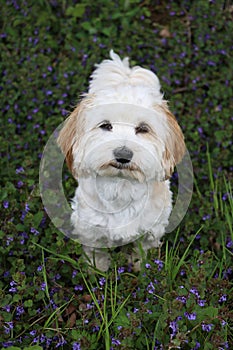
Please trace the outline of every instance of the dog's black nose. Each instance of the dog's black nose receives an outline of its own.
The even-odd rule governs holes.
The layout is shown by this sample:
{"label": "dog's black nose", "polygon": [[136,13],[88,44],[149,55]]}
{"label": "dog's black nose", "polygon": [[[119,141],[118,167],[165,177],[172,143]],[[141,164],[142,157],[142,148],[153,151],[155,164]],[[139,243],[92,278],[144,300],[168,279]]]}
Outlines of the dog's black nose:
{"label": "dog's black nose", "polygon": [[120,163],[125,164],[130,162],[133,156],[133,152],[128,148],[124,146],[123,147],[119,147],[114,150],[113,153],[116,160]]}

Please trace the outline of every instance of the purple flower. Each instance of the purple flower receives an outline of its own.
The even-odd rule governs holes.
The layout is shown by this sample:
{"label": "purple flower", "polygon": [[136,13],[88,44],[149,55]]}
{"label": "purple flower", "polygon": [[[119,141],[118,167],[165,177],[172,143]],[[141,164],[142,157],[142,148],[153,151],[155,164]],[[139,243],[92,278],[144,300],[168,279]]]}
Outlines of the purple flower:
{"label": "purple flower", "polygon": [[17,284],[15,281],[11,281],[10,284],[11,288],[9,289],[9,293],[10,292],[14,293],[18,291],[16,287],[14,287],[18,285]]}
{"label": "purple flower", "polygon": [[147,290],[149,294],[153,294],[155,290],[155,288],[152,282],[150,282],[147,287]]}
{"label": "purple flower", "polygon": [[77,274],[77,270],[73,270],[72,274],[72,278],[74,278]]}
{"label": "purple flower", "polygon": [[34,234],[34,235],[38,235],[39,234],[39,230],[38,232],[35,228],[31,227],[30,232]]}
{"label": "purple flower", "polygon": [[198,350],[200,347],[201,346],[199,342],[196,342],[195,347],[191,349],[194,350]]}
{"label": "purple flower", "polygon": [[112,341],[111,341],[113,345],[117,345],[117,346],[121,344],[122,343],[118,340],[114,338],[112,338]]}
{"label": "purple flower", "polygon": [[37,332],[36,330],[32,330],[31,332],[30,330],[30,335],[35,336]]}
{"label": "purple flower", "polygon": [[149,269],[151,268],[151,265],[148,263],[146,263],[145,266],[148,270]]}
{"label": "purple flower", "polygon": [[82,291],[83,290],[83,286],[79,285],[77,285],[74,287],[75,291]]}
{"label": "purple flower", "polygon": [[161,260],[157,259],[155,259],[154,262],[156,265],[157,263],[158,271],[161,271],[163,267],[163,262]]}
{"label": "purple flower", "polygon": [[169,326],[171,334],[171,337],[173,337],[177,334],[178,330],[177,320],[174,320],[170,322]]}
{"label": "purple flower", "polygon": [[24,306],[18,306],[16,309],[16,314],[17,316],[21,316],[25,311],[23,307]]}
{"label": "purple flower", "polygon": [[99,282],[100,286],[104,286],[105,285],[106,279],[103,277],[102,276],[99,280]]}
{"label": "purple flower", "polygon": [[124,272],[125,270],[125,268],[123,267],[119,267],[118,270],[118,274],[120,274]]}
{"label": "purple flower", "polygon": [[199,293],[196,288],[192,288],[188,291],[193,294],[197,297],[199,297]]}
{"label": "purple flower", "polygon": [[202,299],[198,300],[198,302],[199,306],[204,307],[206,302],[206,300],[203,300]]}
{"label": "purple flower", "polygon": [[24,184],[23,181],[18,181],[17,184],[17,188],[21,188]]}
{"label": "purple flower", "polygon": [[2,307],[2,309],[9,313],[11,310],[11,306],[9,305],[5,305],[7,306]]}
{"label": "purple flower", "polygon": [[25,211],[27,214],[30,210],[30,208],[28,204],[28,203],[25,203]]}
{"label": "purple flower", "polygon": [[227,295],[225,294],[223,295],[219,298],[218,302],[221,303],[225,302],[227,299]]}
{"label": "purple flower", "polygon": [[4,201],[3,204],[3,206],[6,210],[9,206],[9,202],[8,201]]}
{"label": "purple flower", "polygon": [[80,343],[75,342],[74,344],[73,342],[72,350],[81,350],[81,346]]}
{"label": "purple flower", "polygon": [[175,299],[177,300],[184,304],[186,304],[187,298],[184,296],[179,296]]}
{"label": "purple flower", "polygon": [[9,322],[5,322],[4,329],[5,327],[5,333],[7,334],[11,333],[10,332],[14,327],[13,322],[11,321]]}
{"label": "purple flower", "polygon": [[41,290],[44,291],[45,291],[46,287],[46,283],[44,282],[42,282],[41,285]]}
{"label": "purple flower", "polygon": [[61,336],[61,338],[56,345],[55,348],[57,348],[66,344],[67,344],[67,343],[63,336]]}
{"label": "purple flower", "polygon": [[16,170],[16,174],[24,173],[25,172],[23,167],[21,166],[19,167],[17,167]]}
{"label": "purple flower", "polygon": [[189,320],[195,320],[196,318],[196,313],[195,312],[193,313],[184,312],[184,316]]}
{"label": "purple flower", "polygon": [[202,329],[203,331],[210,332],[213,326],[213,324],[208,324],[202,323]]}

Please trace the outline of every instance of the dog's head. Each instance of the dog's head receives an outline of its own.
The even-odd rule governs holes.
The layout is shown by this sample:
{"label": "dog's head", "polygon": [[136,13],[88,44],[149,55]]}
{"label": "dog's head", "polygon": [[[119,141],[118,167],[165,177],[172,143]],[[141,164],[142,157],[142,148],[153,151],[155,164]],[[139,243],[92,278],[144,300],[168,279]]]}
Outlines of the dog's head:
{"label": "dog's head", "polygon": [[170,111],[160,92],[160,84],[156,75],[150,71],[139,67],[129,68],[128,59],[120,60],[119,56],[111,51],[111,60],[104,60],[93,73],[88,92],[66,121],[59,135],[58,142],[66,158],[67,163],[75,178],[94,174],[102,176],[116,176],[134,179],[141,182],[150,179],[162,181],[170,177],[176,164],[181,161],[185,151],[185,146],[182,132],[175,118]]}

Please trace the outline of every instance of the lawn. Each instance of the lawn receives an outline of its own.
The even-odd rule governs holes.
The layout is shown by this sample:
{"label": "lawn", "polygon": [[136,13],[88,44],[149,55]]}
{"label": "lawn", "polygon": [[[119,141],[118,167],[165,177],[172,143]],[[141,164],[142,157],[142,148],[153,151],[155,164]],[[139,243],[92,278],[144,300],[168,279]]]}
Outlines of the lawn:
{"label": "lawn", "polygon": [[[199,349],[233,349],[233,203],[232,196],[233,74],[233,8],[230,1],[198,0],[163,1],[115,0],[106,1],[68,0],[6,0],[1,3],[0,61],[1,73],[0,89],[1,111],[1,154],[0,305],[0,349],[50,349],[92,350],[113,349],[136,350]],[[124,253],[113,250],[111,267],[108,273],[91,273],[81,256],[81,246],[62,234],[52,223],[44,209],[39,190],[39,167],[44,148],[52,132],[61,124],[78,101],[79,97],[87,88],[88,78],[95,64],[106,58],[112,48],[122,56],[129,56],[132,65],[137,64],[152,70],[159,76],[164,94],[184,133],[194,172],[194,183],[192,199],[188,211],[179,226],[164,236],[161,248],[152,250],[144,260],[140,272],[136,273],[127,264]],[[64,188],[68,199],[72,197],[76,185],[68,169],[64,165]],[[172,179],[172,187],[176,193],[177,177],[175,173]]]}

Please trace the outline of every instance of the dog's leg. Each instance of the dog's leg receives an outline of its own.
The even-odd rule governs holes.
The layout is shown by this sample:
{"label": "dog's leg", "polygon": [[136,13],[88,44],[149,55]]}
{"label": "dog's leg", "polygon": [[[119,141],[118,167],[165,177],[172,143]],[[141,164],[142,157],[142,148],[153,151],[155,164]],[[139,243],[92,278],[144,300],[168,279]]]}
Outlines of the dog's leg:
{"label": "dog's leg", "polygon": [[83,246],[84,254],[85,252],[87,262],[89,262],[92,266],[97,268],[99,270],[105,272],[109,269],[110,263],[110,258],[109,254],[101,249],[89,247],[87,246]]}

